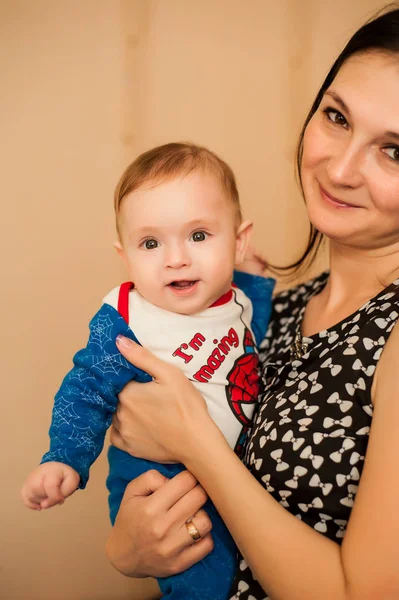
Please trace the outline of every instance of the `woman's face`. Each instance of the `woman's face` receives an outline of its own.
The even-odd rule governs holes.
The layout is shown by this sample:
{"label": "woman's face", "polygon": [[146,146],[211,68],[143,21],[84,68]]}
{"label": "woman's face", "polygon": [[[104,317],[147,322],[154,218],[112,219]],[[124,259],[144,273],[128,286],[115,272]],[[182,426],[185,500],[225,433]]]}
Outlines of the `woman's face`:
{"label": "woman's face", "polygon": [[379,250],[397,245],[399,251],[399,57],[375,52],[351,57],[341,68],[332,84],[325,94],[317,111],[310,121],[305,132],[301,173],[303,186],[309,218],[314,226],[332,240],[352,247]]}

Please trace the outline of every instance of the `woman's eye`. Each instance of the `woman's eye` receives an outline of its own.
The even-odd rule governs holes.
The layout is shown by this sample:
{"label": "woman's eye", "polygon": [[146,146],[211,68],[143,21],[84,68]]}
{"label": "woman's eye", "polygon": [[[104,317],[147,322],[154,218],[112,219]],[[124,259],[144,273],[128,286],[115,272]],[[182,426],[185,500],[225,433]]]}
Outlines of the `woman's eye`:
{"label": "woman's eye", "polygon": [[145,248],[146,249],[151,250],[157,248],[159,244],[158,243],[155,239],[146,239],[143,244]]}
{"label": "woman's eye", "polygon": [[383,149],[383,152],[392,160],[396,162],[399,162],[399,147],[397,146],[390,146],[392,147],[387,147]]}
{"label": "woman's eye", "polygon": [[322,112],[324,112],[328,119],[335,124],[342,126],[347,126],[347,122],[344,116],[338,111],[332,108],[327,108]]}
{"label": "woman's eye", "polygon": [[202,231],[200,231],[193,233],[192,238],[192,240],[195,242],[201,242],[205,240],[207,235],[206,233]]}

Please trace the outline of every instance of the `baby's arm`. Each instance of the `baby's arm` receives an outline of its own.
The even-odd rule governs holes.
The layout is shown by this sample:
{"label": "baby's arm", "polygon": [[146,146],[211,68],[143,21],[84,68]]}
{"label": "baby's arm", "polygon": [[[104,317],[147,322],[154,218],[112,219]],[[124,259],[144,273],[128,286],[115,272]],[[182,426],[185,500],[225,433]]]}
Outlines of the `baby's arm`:
{"label": "baby's arm", "polygon": [[[67,374],[55,398],[52,421],[50,429],[50,449],[42,459],[42,464],[31,473],[23,487],[23,497],[25,504],[31,508],[36,508],[47,491],[48,480],[47,473],[51,474],[50,481],[56,481],[52,488],[56,490],[49,503],[41,508],[48,507],[58,503],[75,491],[77,487],[84,488],[88,480],[90,467],[102,450],[106,431],[111,423],[112,415],[116,408],[119,393],[129,380],[150,381],[151,377],[137,369],[125,360],[116,347],[115,340],[118,334],[134,338],[134,335],[125,321],[112,306],[105,303],[90,323],[90,336],[87,346],[74,356],[74,368]],[[29,490],[29,501],[26,491]]]}
{"label": "baby's arm", "polygon": [[265,336],[270,318],[272,307],[272,296],[275,284],[275,280],[271,278],[236,270],[234,273],[234,284],[245,293],[252,303],[253,314],[252,316],[251,327],[255,337],[255,341],[258,348]]}
{"label": "baby's arm", "polygon": [[21,491],[22,500],[27,507],[34,510],[39,510],[49,508],[57,504],[63,504],[65,499],[76,491],[79,484],[80,476],[72,467],[58,462],[49,462],[40,465],[31,472],[24,484]]}
{"label": "baby's arm", "polygon": [[128,381],[135,379],[139,381],[148,381],[152,379],[137,369],[123,358],[115,344],[116,337],[120,334],[134,338],[134,334],[125,321],[112,306],[105,303],[90,324],[90,337],[86,348],[78,352],[74,358],[74,368],[67,374],[55,399],[52,422],[50,429],[50,450],[44,456],[41,462],[61,462],[75,469],[80,475],[79,488],[85,488],[89,475],[89,469],[102,450],[106,431],[110,425],[118,400],[118,395]]}

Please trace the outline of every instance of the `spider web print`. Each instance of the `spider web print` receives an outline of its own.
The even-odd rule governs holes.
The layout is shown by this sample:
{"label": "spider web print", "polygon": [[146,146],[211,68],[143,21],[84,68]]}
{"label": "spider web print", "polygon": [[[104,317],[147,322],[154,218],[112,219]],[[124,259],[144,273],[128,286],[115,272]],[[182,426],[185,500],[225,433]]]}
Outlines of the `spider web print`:
{"label": "spider web print", "polygon": [[90,388],[84,388],[81,394],[82,400],[92,406],[99,406],[102,408],[106,406],[106,401],[101,397],[99,393],[89,389]]}
{"label": "spider web print", "polygon": [[102,356],[98,357],[94,356],[92,359],[92,369],[98,369],[103,375],[110,374],[120,375],[122,368],[126,366],[126,362],[120,354],[110,354],[105,352]]}
{"label": "spider web print", "polygon": [[76,420],[80,418],[76,412],[74,408],[74,401],[70,400],[64,396],[60,396],[57,400],[53,413],[53,426],[60,428],[63,425],[70,425],[72,421]]}
{"label": "spider web print", "polygon": [[95,378],[86,368],[82,368],[76,367],[70,372],[70,381],[72,381],[75,379],[82,383],[87,380],[92,379],[94,380]]}
{"label": "spider web print", "polygon": [[70,458],[68,453],[68,449],[60,448],[56,450],[58,451],[53,452],[53,451],[48,452],[45,456],[47,461],[64,462],[65,464],[69,464]]}
{"label": "spider web print", "polygon": [[91,336],[90,337],[90,341],[95,344],[102,348],[106,347],[106,343],[112,341],[111,333],[112,331],[113,323],[108,315],[104,315],[98,314],[94,321],[92,323],[90,327]]}
{"label": "spider web print", "polygon": [[106,380],[104,381],[103,381],[99,389],[99,394],[105,398],[110,396],[114,397],[114,396],[117,392],[114,385],[113,384]]}
{"label": "spider web print", "polygon": [[78,427],[75,425],[73,425],[73,429],[71,434],[68,439],[75,442],[75,447],[83,447],[89,452],[95,453],[97,448],[97,444],[94,440],[95,438],[95,434],[92,430],[90,426],[86,427]]}

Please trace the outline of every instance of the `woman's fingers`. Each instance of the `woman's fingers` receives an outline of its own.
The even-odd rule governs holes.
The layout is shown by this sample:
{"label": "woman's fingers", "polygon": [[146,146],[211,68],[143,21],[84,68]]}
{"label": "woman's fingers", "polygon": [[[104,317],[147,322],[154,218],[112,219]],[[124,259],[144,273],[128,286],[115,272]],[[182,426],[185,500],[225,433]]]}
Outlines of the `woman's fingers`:
{"label": "woman's fingers", "polygon": [[186,521],[181,527],[182,539],[186,545],[190,545],[197,542],[191,534],[192,530],[197,531],[200,536],[200,539],[203,539],[206,535],[210,533],[212,529],[212,523],[208,515],[205,510],[201,509],[189,518],[189,522],[195,527],[186,526],[189,524]]}
{"label": "woman's fingers", "polygon": [[151,470],[137,478],[128,485],[124,498],[124,502],[128,502],[130,498],[149,496],[145,506],[145,517],[150,520],[163,521],[161,538],[169,531],[180,532],[176,537],[177,545],[182,548],[193,542],[186,527],[186,523],[189,519],[193,521],[201,536],[205,536],[212,530],[212,523],[206,512],[202,508],[207,499],[207,495],[191,473],[184,471],[169,480],[157,471]]}
{"label": "woman's fingers", "polygon": [[191,519],[192,523],[201,536],[199,540],[195,541],[191,536],[185,522],[180,528],[179,535],[172,537],[167,541],[165,539],[165,546],[164,551],[166,556],[174,557],[171,563],[169,574],[180,573],[199,561],[209,554],[214,549],[214,542],[211,534],[212,524],[207,514],[204,510],[200,510]]}
{"label": "woman's fingers", "polygon": [[176,574],[187,569],[204,558],[212,551],[214,547],[214,543],[210,532],[200,540],[190,545],[181,553],[179,557],[178,567],[176,570]]}
{"label": "woman's fingers", "polygon": [[152,375],[154,380],[147,383],[129,382],[119,394],[119,401],[113,423],[119,434],[112,433],[111,440],[112,444],[134,456],[162,463],[184,462],[186,453],[191,454],[189,448],[192,442],[202,436],[198,435],[199,430],[206,429],[208,435],[212,426],[219,432],[210,417],[204,398],[178,367],[166,363],[154,356],[146,349],[132,342],[132,347],[118,346],[126,359]]}
{"label": "woman's fingers", "polygon": [[157,381],[167,378],[168,375],[171,369],[176,370],[173,366],[169,365],[154,355],[147,349],[128,338],[118,335],[116,339],[116,345],[121,353],[130,363],[151,375]]}
{"label": "woman's fingers", "polygon": [[[158,472],[153,470],[138,477],[127,486],[114,526],[107,544],[108,557],[119,571],[130,576],[149,576],[164,577],[183,571],[206,556],[213,549],[213,541],[210,533],[212,525],[206,513],[201,507],[206,499],[206,495],[190,472],[183,471],[170,480]],[[202,538],[194,543],[185,523],[190,517]]]}
{"label": "woman's fingers", "polygon": [[[170,550],[166,549],[164,551],[163,567],[164,571],[162,576],[164,577],[178,574],[186,570],[196,563],[205,558],[214,548],[214,543],[211,534],[208,534],[197,542],[190,545],[182,551],[176,551],[174,548]],[[155,573],[156,578],[160,576]]]}
{"label": "woman's fingers", "polygon": [[[119,401],[117,405],[115,413],[113,415],[113,419],[112,424],[123,438],[122,432],[125,425],[129,426],[130,423],[132,410],[136,407],[137,403],[141,401],[146,390],[146,386],[151,384],[137,382],[132,380],[127,383],[119,395]],[[110,443],[113,443],[112,438]],[[112,430],[110,434],[113,434]]]}
{"label": "woman's fingers", "polygon": [[145,497],[150,496],[170,480],[159,472],[155,470],[151,470],[144,473],[129,483],[126,489],[123,500],[125,502],[135,497]]}
{"label": "woman's fingers", "polygon": [[128,447],[123,437],[121,436],[120,431],[121,424],[119,420],[116,412],[115,412],[112,419],[112,426],[110,429],[110,443],[114,446],[121,450],[128,451]]}
{"label": "woman's fingers", "polygon": [[[167,512],[176,506],[183,497],[187,502],[187,495],[193,492],[198,483],[194,476],[188,471],[182,471],[167,482],[164,487],[158,495],[154,494],[154,507],[161,512]],[[185,518],[189,518],[190,514]]]}
{"label": "woman's fingers", "polygon": [[207,496],[203,488],[198,484],[194,487],[182,497],[178,499],[170,509],[169,516],[171,522],[180,523],[184,523],[200,510],[206,502]]}

